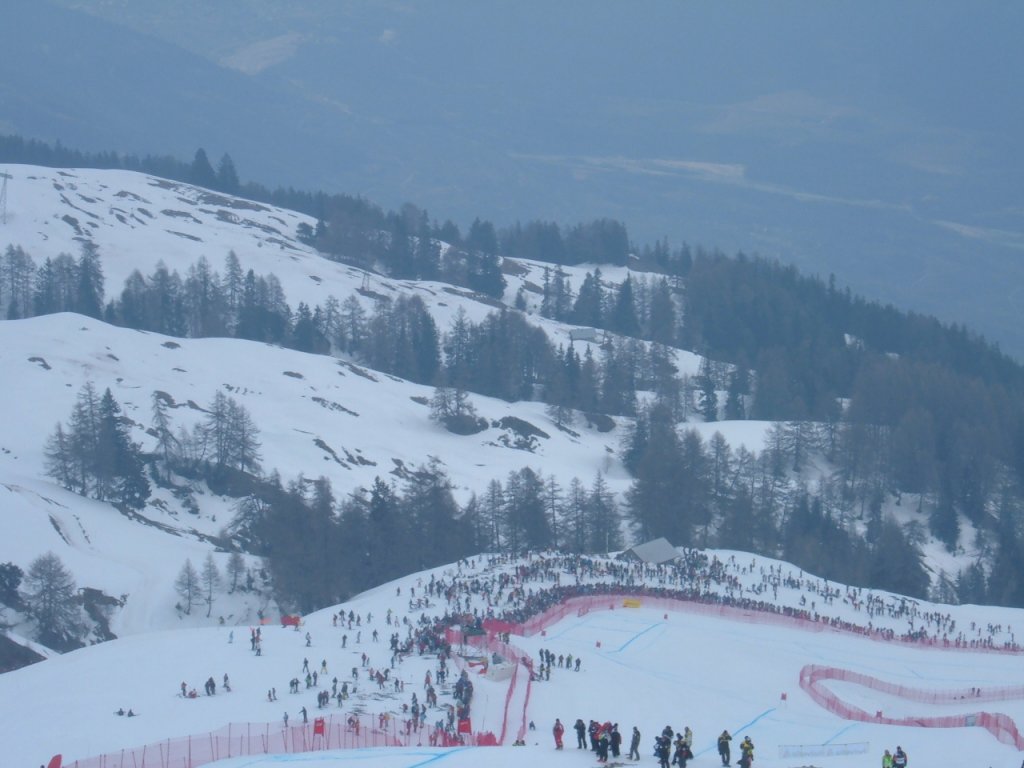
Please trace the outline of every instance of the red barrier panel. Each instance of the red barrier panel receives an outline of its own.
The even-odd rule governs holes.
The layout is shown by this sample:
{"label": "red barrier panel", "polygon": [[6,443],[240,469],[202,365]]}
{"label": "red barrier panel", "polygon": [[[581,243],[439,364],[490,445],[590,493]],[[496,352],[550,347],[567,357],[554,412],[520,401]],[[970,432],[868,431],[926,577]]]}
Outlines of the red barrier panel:
{"label": "red barrier panel", "polygon": [[135,748],[64,763],[65,768],[193,768],[230,757],[295,753],[338,749],[401,746],[424,746],[431,743],[450,746],[452,741],[446,732],[438,733],[428,727],[415,730],[395,718],[364,715],[359,717],[327,715],[323,720],[322,728],[315,720],[311,723],[284,727],[280,724],[258,723],[229,724],[219,731],[167,740]]}
{"label": "red barrier panel", "polygon": [[1020,751],[1024,751],[1024,742],[1014,720],[1005,714],[981,711],[947,716],[909,716],[900,718],[886,717],[881,711],[871,714],[845,701],[822,684],[825,680],[837,680],[854,684],[911,701],[933,704],[961,704],[1024,699],[1024,686],[986,687],[974,687],[963,689],[929,690],[888,683],[868,675],[832,667],[809,665],[800,670],[800,685],[818,705],[844,719],[882,724],[936,728],[982,727],[1002,743],[1014,746]]}

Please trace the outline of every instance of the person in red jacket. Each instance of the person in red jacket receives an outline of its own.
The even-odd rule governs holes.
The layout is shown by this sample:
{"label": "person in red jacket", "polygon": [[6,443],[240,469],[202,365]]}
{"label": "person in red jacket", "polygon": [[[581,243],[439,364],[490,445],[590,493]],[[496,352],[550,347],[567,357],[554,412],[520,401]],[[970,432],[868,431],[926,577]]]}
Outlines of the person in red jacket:
{"label": "person in red jacket", "polygon": [[553,733],[557,751],[563,749],[563,742],[564,726],[557,717],[553,729]]}

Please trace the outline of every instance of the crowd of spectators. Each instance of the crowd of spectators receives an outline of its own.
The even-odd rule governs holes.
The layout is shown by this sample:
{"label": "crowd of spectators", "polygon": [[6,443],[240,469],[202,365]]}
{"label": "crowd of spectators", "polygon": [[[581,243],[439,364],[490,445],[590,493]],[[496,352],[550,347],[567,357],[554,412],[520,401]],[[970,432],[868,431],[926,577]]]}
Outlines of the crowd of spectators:
{"label": "crowd of spectators", "polygon": [[535,553],[522,556],[499,555],[460,562],[457,572],[445,578],[432,577],[424,589],[447,607],[436,628],[455,625],[476,634],[487,618],[492,629],[501,626],[498,622],[519,626],[571,598],[593,596],[654,597],[776,615],[885,640],[946,647],[1022,651],[1010,626],[954,618],[954,607],[946,610],[902,596],[834,584],[781,563],[738,554],[722,556],[692,549],[681,549],[678,561],[665,564],[563,553]]}

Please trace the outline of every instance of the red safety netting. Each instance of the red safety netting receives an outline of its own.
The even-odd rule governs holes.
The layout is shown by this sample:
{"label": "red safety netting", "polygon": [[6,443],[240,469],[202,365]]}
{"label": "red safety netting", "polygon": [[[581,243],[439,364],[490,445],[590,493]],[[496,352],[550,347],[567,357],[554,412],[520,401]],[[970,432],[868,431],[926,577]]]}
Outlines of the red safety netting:
{"label": "red safety netting", "polygon": [[532,690],[533,662],[529,655],[512,645],[501,640],[501,635],[507,631],[502,627],[515,625],[489,620],[484,622],[485,634],[469,634],[455,628],[449,628],[446,632],[446,640],[453,646],[468,645],[487,654],[497,654],[516,666],[509,683],[509,687],[506,693],[501,726],[497,740],[498,745],[504,744],[509,731],[511,717],[520,709],[519,702],[522,701],[520,721],[516,728],[516,740],[521,742],[525,737],[527,726],[527,711]]}
{"label": "red safety netting", "polygon": [[781,626],[816,632],[834,631],[852,634],[878,641],[954,651],[1005,653],[1020,653],[1019,649],[985,645],[965,644],[924,636],[904,637],[895,635],[891,630],[877,629],[839,621],[823,616],[815,617],[789,609],[778,612],[742,607],[720,603],[645,594],[643,590],[631,591],[624,589],[619,591],[570,597],[558,604],[520,623],[486,619],[483,626],[488,630],[530,636],[536,634],[561,619],[571,615],[581,616],[591,610],[627,609],[640,607],[718,617],[755,624]]}
{"label": "red safety netting", "polygon": [[168,739],[148,745],[64,763],[65,768],[193,768],[230,757],[272,754],[282,754],[351,748],[410,746],[453,746],[462,743],[445,731],[422,727],[414,730],[411,719],[366,715],[359,716],[325,715],[308,723],[284,727],[280,724],[258,723],[231,724],[219,730],[204,734]]}
{"label": "red safety netting", "polygon": [[867,675],[837,668],[809,665],[800,670],[800,687],[821,707],[845,719],[882,724],[937,728],[982,727],[988,731],[1000,742],[1024,751],[1024,742],[1014,720],[1005,714],[982,711],[945,716],[910,716],[897,718],[885,716],[884,711],[868,712],[845,701],[823,684],[826,680],[836,680],[850,683],[914,702],[943,705],[956,704],[965,706],[975,703],[1024,699],[1024,686],[978,687],[938,690],[930,690],[889,683]]}

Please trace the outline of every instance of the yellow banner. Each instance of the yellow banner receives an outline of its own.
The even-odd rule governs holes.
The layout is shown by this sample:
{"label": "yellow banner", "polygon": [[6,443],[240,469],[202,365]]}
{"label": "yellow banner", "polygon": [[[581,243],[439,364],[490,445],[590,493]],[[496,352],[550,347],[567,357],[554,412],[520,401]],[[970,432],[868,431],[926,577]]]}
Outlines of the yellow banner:
{"label": "yellow banner", "polygon": [[642,603],[640,599],[634,598],[627,598],[623,600],[623,607],[628,608],[640,608]]}

